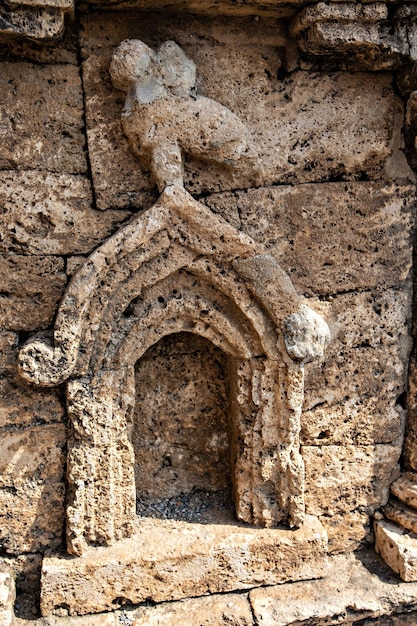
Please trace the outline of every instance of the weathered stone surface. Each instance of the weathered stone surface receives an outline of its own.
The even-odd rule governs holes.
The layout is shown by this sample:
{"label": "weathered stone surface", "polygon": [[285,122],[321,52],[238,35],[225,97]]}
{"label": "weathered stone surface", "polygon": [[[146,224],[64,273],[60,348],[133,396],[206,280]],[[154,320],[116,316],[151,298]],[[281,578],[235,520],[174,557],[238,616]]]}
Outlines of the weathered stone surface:
{"label": "weathered stone surface", "polygon": [[273,529],[258,529],[221,523],[205,525],[156,520],[141,520],[135,535],[108,548],[91,548],[78,558],[46,557],[43,562],[41,608],[42,614],[61,613],[66,609],[70,615],[104,611],[128,603],[138,603],[150,598],[157,601],[248,588],[254,586],[323,576],[325,572],[326,537],[320,524],[310,516],[303,527],[296,531]]}
{"label": "weathered stone surface", "polygon": [[256,589],[250,592],[250,600],[256,622],[260,626],[298,626],[302,623],[325,624],[356,624],[396,626],[414,624],[414,621],[401,621],[393,616],[392,624],[379,617],[400,612],[404,606],[411,611],[416,609],[416,584],[399,583],[397,578],[388,572],[375,556],[364,553],[356,557],[352,555],[332,557],[329,561],[328,575],[322,580],[301,582],[264,589]]}
{"label": "weathered stone surface", "polygon": [[[409,275],[411,267],[411,236],[414,219],[415,187],[411,185],[398,185],[370,182],[354,182],[267,188],[233,193],[239,212],[242,230],[275,252],[281,265],[290,275],[296,289],[307,295],[324,295],[359,289],[398,287]],[[232,194],[224,194],[225,205],[229,204]],[[217,206],[219,211],[220,200],[217,195]]]}
{"label": "weathered stone surface", "polygon": [[116,230],[119,225],[129,217],[130,213],[125,211],[108,211],[104,214],[92,208],[92,193],[88,179],[78,176],[60,175],[48,173],[0,171],[0,204],[2,208],[0,216],[0,227],[2,231],[0,250],[6,253],[41,255],[52,255],[84,254],[90,252]]}
{"label": "weathered stone surface", "polygon": [[65,444],[65,428],[61,425],[50,425],[30,428],[22,431],[12,432],[2,431],[1,443],[0,526],[0,544],[5,552],[11,554],[34,551],[61,543],[64,519],[64,489],[63,478],[65,458],[63,451]]}
{"label": "weathered stone surface", "polygon": [[212,492],[224,490],[229,491],[231,482],[228,417],[225,354],[208,341],[187,333],[165,338],[148,350],[137,364],[135,374],[136,400],[132,439],[135,455],[136,496],[143,501],[178,496],[198,490]]}
{"label": "weathered stone surface", "polygon": [[62,258],[50,256],[34,256],[11,255],[0,258],[0,282],[2,286],[2,293],[0,293],[0,324],[7,329],[30,331],[48,327],[52,320],[59,302],[63,294],[67,280],[64,269],[64,262]]}
{"label": "weathered stone surface", "polygon": [[291,25],[291,33],[298,38],[299,45],[309,55],[331,61],[339,60],[341,67],[358,69],[369,68],[376,70],[400,67],[405,62],[417,60],[417,49],[414,39],[414,34],[416,27],[415,18],[416,14],[413,6],[402,7],[389,19],[388,8],[384,2],[361,3],[347,2],[319,2],[301,11]]}
{"label": "weathered stone surface", "polygon": [[4,626],[14,626],[14,602],[16,597],[14,576],[11,569],[7,568],[4,566],[0,565],[0,623]]}
{"label": "weathered stone surface", "polygon": [[66,11],[41,8],[34,9],[27,7],[19,7],[12,10],[3,8],[0,12],[0,40],[6,40],[9,38],[22,37],[34,40],[39,40],[44,41],[58,38],[63,33],[65,14]]}
{"label": "weathered stone surface", "polygon": [[198,624],[202,626],[218,626],[224,624],[232,626],[251,626],[253,622],[252,612],[246,595],[229,594],[222,596],[216,596],[186,600],[149,609],[145,608],[133,612],[134,617],[132,626],[178,626],[194,626]]}
{"label": "weathered stone surface", "polygon": [[51,422],[62,422],[64,415],[63,399],[61,399],[57,390],[39,389],[25,383],[18,374],[17,367],[17,357],[19,346],[19,338],[17,333],[12,332],[0,333],[0,429],[40,424]]}
{"label": "weathered stone surface", "polygon": [[306,474],[306,511],[320,518],[329,535],[329,550],[338,552],[353,548],[354,542],[369,540],[369,517],[377,508],[387,503],[390,483],[397,477],[399,470],[397,463],[401,450],[401,446],[385,445],[375,446],[303,446],[302,451]]}
{"label": "weathered stone surface", "polygon": [[401,443],[404,430],[405,413],[404,409],[407,372],[406,366],[411,345],[410,328],[411,306],[410,291],[391,290],[340,295],[320,303],[313,300],[311,306],[322,313],[330,324],[332,339],[323,362],[306,367],[304,410],[302,418],[302,442],[308,445],[345,444],[349,443],[363,445],[378,443]]}
{"label": "weathered stone surface", "polygon": [[62,482],[50,485],[34,485],[26,484],[20,489],[8,488],[0,490],[0,520],[1,524],[0,545],[5,554],[17,555],[23,552],[43,551],[52,548],[58,548],[62,543],[64,529],[65,515],[64,505],[65,501],[65,487]]}
{"label": "weathered stone surface", "polygon": [[0,168],[24,170],[32,169],[73,174],[86,172],[87,168],[84,150],[85,142],[83,127],[83,99],[79,72],[77,66],[67,65],[40,66],[23,63],[2,63],[0,74],[0,103],[1,107],[0,128]]}
{"label": "weathered stone surface", "polygon": [[392,494],[402,502],[411,507],[417,510],[417,476],[412,472],[405,472],[392,484],[390,489]]}
{"label": "weathered stone surface", "polygon": [[[118,120],[124,101],[122,94],[111,87],[110,78],[106,79],[113,50],[123,39],[139,37],[150,43],[173,38],[198,66],[198,92],[226,106],[242,120],[251,133],[254,149],[259,155],[260,183],[317,181],[335,176],[358,177],[365,171],[370,175],[379,173],[391,151],[391,129],[394,112],[394,97],[389,77],[385,75],[345,74],[324,75],[300,72],[280,81],[276,78],[281,60],[277,57],[276,46],[286,44],[277,28],[279,41],[267,40],[267,45],[242,45],[242,34],[221,21],[212,27],[194,19],[191,24],[177,24],[174,32],[171,22],[162,18],[150,22],[133,15],[120,19],[113,18],[110,32],[107,17],[103,15],[84,18],[83,46],[87,125],[91,161],[99,208],[139,206],[150,202],[150,176],[138,162],[131,159],[127,142],[122,136]],[[227,168],[187,161],[185,174],[186,186],[195,193],[247,187],[247,172],[227,172]],[[345,104],[346,100],[356,102],[353,114],[348,114]],[[358,115],[361,120],[361,139],[358,135]],[[340,120],[343,116],[344,126],[341,135]]]}
{"label": "weathered stone surface", "polygon": [[384,507],[383,511],[384,517],[388,520],[415,534],[417,534],[417,514],[415,510],[401,503],[391,501]]}
{"label": "weathered stone surface", "polygon": [[403,528],[391,522],[381,520],[375,522],[375,547],[378,552],[393,571],[399,574],[400,578],[406,582],[412,582],[417,581],[417,540],[415,536]]}

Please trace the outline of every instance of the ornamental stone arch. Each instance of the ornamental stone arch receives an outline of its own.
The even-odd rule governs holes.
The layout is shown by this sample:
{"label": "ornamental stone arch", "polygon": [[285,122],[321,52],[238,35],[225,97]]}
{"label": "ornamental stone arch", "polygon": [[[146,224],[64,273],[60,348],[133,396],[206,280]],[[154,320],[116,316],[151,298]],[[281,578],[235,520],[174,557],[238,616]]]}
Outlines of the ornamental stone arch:
{"label": "ornamental stone arch", "polygon": [[134,454],[129,438],[129,428],[135,401],[134,366],[148,348],[165,336],[184,331],[205,337],[229,356],[231,364],[232,480],[237,518],[254,525],[270,527],[282,522],[298,527],[304,519],[304,470],[299,448],[299,423],[303,394],[303,362],[321,354],[328,339],[328,328],[320,317],[303,304],[274,258],[248,237],[217,217],[180,187],[166,188],[155,206],[129,223],[93,253],[73,278],[61,304],[55,326],[53,344],[46,338],[36,337],[21,350],[20,370],[25,379],[47,387],[67,381],[67,406],[71,423],[68,453],[67,550],[73,554],[81,554],[87,545],[108,545],[131,534],[135,525],[135,505]]}

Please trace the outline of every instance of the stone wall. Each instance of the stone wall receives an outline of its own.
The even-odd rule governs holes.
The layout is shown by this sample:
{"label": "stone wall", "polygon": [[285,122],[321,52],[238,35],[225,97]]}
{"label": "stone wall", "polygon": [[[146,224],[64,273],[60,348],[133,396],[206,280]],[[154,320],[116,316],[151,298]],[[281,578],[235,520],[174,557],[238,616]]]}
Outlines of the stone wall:
{"label": "stone wall", "polygon": [[[414,116],[410,94],[414,89],[414,5],[401,3],[321,3],[305,8],[303,2],[200,3],[196,2],[107,2],[103,0],[72,8],[69,3],[11,3],[0,23],[0,272],[2,286],[0,296],[0,544],[2,560],[16,571],[18,616],[35,619],[39,609],[39,570],[44,553],[65,551],[68,422],[64,384],[49,388],[25,382],[17,368],[19,350],[34,333],[51,330],[68,281],[96,248],[134,216],[152,207],[159,195],[148,165],[133,155],[119,122],[126,95],[112,86],[108,68],[115,49],[124,39],[140,39],[155,49],[165,40],[174,40],[197,65],[197,93],[222,103],[246,124],[256,159],[256,172],[209,163],[186,156],[184,186],[198,201],[272,255],[288,275],[303,302],[323,316],[330,328],[331,342],[322,358],[306,364],[300,447],[305,469],[305,513],[317,517],[327,532],[329,554],[348,554],[373,544],[372,516],[388,499],[390,486],[399,475],[407,413],[407,375],[412,342],[412,277],[415,198]],[[174,335],[151,348],[136,365],[137,397],[147,408],[133,417],[131,438],[137,459],[153,450],[142,465],[136,460],[137,479],[148,498],[196,498],[195,492],[223,492],[221,506],[230,506],[229,456],[230,436],[227,362],[223,353],[197,336]],[[296,624],[301,617],[274,616],[260,590],[253,592],[251,610],[244,595],[230,595],[226,609],[216,595],[204,600],[205,612],[215,620],[200,623]],[[366,609],[352,618],[345,612],[337,623],[348,623],[417,607],[403,601]],[[186,623],[180,608],[172,607],[173,617],[142,613],[126,624]],[[227,609],[233,601],[233,622],[228,622]],[[270,597],[281,603],[279,586]],[[324,609],[316,618],[328,619]]]}

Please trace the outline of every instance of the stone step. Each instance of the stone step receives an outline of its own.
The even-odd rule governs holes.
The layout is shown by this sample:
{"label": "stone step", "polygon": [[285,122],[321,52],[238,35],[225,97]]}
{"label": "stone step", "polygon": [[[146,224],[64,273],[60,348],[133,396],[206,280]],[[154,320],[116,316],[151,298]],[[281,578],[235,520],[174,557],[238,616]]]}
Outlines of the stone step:
{"label": "stone step", "polygon": [[391,493],[402,502],[412,508],[417,510],[417,473],[409,472],[404,472],[391,486]]}
{"label": "stone step", "polygon": [[390,500],[388,504],[384,507],[383,512],[385,518],[414,533],[417,535],[417,511],[409,507],[401,502]]}
{"label": "stone step", "polygon": [[379,520],[374,523],[375,537],[375,546],[376,550],[391,569],[398,574],[403,581],[408,582],[412,582],[417,581],[417,537],[400,526],[387,520]]}

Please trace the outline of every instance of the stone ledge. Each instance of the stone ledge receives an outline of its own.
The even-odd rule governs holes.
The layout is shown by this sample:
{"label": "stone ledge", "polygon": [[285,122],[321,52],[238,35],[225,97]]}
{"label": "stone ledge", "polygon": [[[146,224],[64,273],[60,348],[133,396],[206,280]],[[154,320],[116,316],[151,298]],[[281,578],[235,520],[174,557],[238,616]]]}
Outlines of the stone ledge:
{"label": "stone ledge", "polygon": [[[278,585],[253,590],[248,593],[215,595],[164,603],[154,606],[131,607],[95,615],[75,617],[50,616],[34,621],[16,619],[15,626],[99,626],[118,626],[125,623],[134,626],[193,626],[198,623],[204,626],[211,626],[228,623],[232,626],[253,626],[255,619],[258,626],[298,626],[302,623],[327,624],[353,624],[361,620],[370,620],[359,623],[372,626],[376,623],[393,626],[417,624],[417,583],[402,583],[370,549],[355,554],[329,557],[328,572],[325,578]],[[250,603],[254,618],[250,619],[247,609]]]}
{"label": "stone ledge", "polygon": [[124,604],[136,604],[149,600],[158,602],[229,591],[248,589],[253,587],[321,577],[325,575],[327,559],[327,536],[317,519],[309,516],[302,528],[293,531],[285,529],[259,529],[235,522],[202,525],[168,520],[140,519],[135,535],[110,547],[88,549],[81,557],[52,556],[44,558],[42,572],[41,610],[43,615],[81,614],[96,613],[117,608]]}
{"label": "stone ledge", "polygon": [[377,551],[392,570],[398,574],[403,581],[408,582],[417,582],[417,536],[401,526],[384,520],[375,521],[375,546]]}

